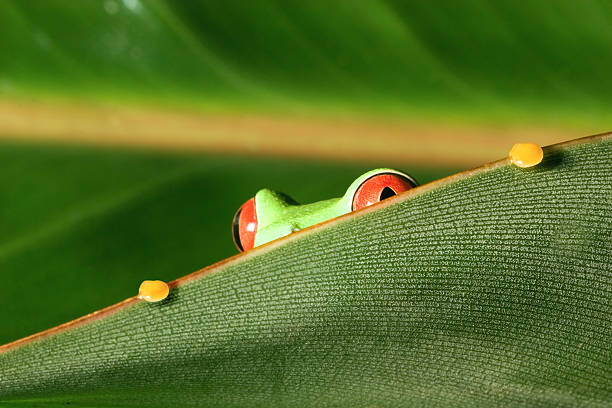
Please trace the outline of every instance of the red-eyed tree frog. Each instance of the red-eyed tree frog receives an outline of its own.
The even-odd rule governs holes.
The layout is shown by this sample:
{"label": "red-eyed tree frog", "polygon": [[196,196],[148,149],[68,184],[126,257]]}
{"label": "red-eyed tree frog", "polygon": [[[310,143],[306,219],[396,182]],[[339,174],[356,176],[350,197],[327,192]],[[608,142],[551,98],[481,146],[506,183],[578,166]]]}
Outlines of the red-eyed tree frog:
{"label": "red-eyed tree frog", "polygon": [[343,197],[326,200],[309,204],[301,205],[284,194],[267,189],[259,190],[254,197],[245,202],[235,214],[232,225],[233,240],[240,251],[245,251],[255,247],[321,222],[371,205],[406,191],[416,186],[416,181],[408,175],[393,169],[382,168],[370,171],[357,178],[349,187]]}

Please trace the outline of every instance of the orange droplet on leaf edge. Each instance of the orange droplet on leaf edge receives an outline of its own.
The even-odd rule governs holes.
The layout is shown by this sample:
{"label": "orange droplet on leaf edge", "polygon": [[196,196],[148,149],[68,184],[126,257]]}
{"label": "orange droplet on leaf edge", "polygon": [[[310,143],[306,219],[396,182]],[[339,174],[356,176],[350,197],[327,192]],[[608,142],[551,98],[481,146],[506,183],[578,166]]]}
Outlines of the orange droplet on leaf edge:
{"label": "orange droplet on leaf edge", "polygon": [[144,280],[141,284],[139,288],[139,293],[138,297],[148,302],[156,302],[160,301],[164,299],[168,296],[169,292],[169,288],[168,284],[162,281],[158,280],[153,281],[149,280]]}
{"label": "orange droplet on leaf edge", "polygon": [[534,166],[538,164],[542,161],[543,157],[543,152],[542,148],[538,145],[533,143],[516,143],[512,148],[509,153],[509,158],[512,164],[516,165],[518,167],[525,168]]}

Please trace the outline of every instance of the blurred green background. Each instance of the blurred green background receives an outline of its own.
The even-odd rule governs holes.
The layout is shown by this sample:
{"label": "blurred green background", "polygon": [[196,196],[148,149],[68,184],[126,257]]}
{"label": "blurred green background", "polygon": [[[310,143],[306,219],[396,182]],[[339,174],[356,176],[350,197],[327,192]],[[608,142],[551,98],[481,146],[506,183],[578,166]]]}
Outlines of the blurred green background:
{"label": "blurred green background", "polygon": [[[64,0],[0,1],[0,271],[4,284],[0,300],[1,344],[86,314],[135,294],[141,279],[172,280],[236,253],[228,230],[235,210],[262,186],[281,190],[304,202],[340,196],[356,176],[374,167],[394,165],[414,175],[422,183],[504,156],[513,141],[524,138],[545,144],[608,130],[612,109],[612,3],[603,1],[512,2],[462,1],[217,1],[107,0],[79,2]],[[136,109],[141,116],[127,120]]]}
{"label": "blurred green background", "polygon": [[2,92],[7,95],[60,94],[64,96],[119,98],[202,105],[209,107],[324,111],[332,109],[433,116],[443,114],[514,120],[547,121],[609,120],[612,100],[611,54],[612,28],[612,3],[604,1],[535,1],[518,4],[513,1],[364,1],[288,1],[266,0],[187,1],[95,0],[77,3],[64,0],[32,0],[27,2],[3,0],[0,4],[2,60]]}

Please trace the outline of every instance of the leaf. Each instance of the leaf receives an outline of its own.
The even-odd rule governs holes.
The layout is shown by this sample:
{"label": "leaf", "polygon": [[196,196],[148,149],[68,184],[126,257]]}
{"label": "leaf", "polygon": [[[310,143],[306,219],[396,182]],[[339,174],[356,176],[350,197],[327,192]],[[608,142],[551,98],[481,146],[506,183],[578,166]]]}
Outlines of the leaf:
{"label": "leaf", "polygon": [[[287,192],[304,203],[341,195],[355,177],[376,166],[372,163],[338,164],[250,156],[249,158],[214,155],[147,152],[64,146],[0,143],[0,278],[4,283],[0,298],[0,345],[76,318],[133,295],[142,280],[155,278],[169,281],[236,253],[229,229],[232,218],[237,208],[260,188],[266,186]],[[421,182],[430,181],[456,171],[409,166],[405,168]]]}
{"label": "leaf", "polygon": [[170,298],[159,304],[147,304],[133,298],[69,324],[4,347],[0,359],[0,394],[6,405],[55,406],[66,402],[74,406],[267,406],[608,406],[612,397],[610,384],[611,360],[612,227],[610,213],[612,194],[612,137],[603,135],[545,148],[545,161],[535,168],[519,169],[503,161],[435,182],[359,212],[336,219],[227,260],[174,282]]}
{"label": "leaf", "polygon": [[0,95],[41,98],[41,94],[64,98],[145,101],[222,109],[244,107],[253,110],[372,112],[433,119],[424,123],[456,118],[490,121],[494,118],[556,127],[575,124],[605,126],[610,122],[612,83],[609,79],[612,57],[609,24],[612,8],[608,2],[558,1],[553,11],[546,0],[532,1],[519,7],[512,3],[491,4],[482,0],[467,2],[410,2],[393,0],[357,3],[317,1],[290,3],[262,0],[245,5],[243,1],[172,1],[108,0],[84,3],[64,0],[31,1],[7,0],[0,2],[0,35],[4,56],[0,68]]}

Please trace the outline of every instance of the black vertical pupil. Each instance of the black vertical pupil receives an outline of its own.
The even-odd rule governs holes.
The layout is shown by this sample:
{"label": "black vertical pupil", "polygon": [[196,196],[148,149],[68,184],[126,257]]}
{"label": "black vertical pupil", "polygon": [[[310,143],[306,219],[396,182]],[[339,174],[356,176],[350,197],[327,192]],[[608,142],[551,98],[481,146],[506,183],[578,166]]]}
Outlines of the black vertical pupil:
{"label": "black vertical pupil", "polygon": [[233,219],[232,226],[232,233],[234,242],[238,249],[242,252],[244,251],[243,247],[241,243],[239,229],[239,225],[240,217],[242,209],[239,209],[235,215]]}
{"label": "black vertical pupil", "polygon": [[381,192],[379,198],[380,201],[392,197],[396,195],[395,191],[389,187],[385,187]]}

